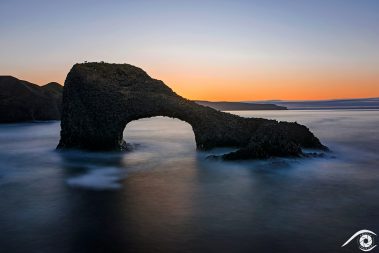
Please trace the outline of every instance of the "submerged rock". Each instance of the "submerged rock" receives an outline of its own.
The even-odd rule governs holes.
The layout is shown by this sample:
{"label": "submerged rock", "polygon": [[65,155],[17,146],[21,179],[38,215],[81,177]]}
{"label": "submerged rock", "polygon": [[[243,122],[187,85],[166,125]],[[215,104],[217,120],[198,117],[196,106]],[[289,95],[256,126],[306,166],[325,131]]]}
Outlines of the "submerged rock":
{"label": "submerged rock", "polygon": [[280,122],[258,118],[245,118],[206,107],[179,96],[161,81],[152,78],[140,68],[127,64],[85,63],[74,65],[66,79],[63,94],[63,106],[61,126],[61,137],[58,148],[74,148],[92,150],[124,150],[126,146],[123,137],[124,128],[129,122],[143,118],[158,116],[165,116],[180,119],[190,124],[193,128],[197,149],[204,150],[219,147],[240,147],[237,151],[222,156],[223,159],[252,159],[265,158],[273,156],[298,156],[302,154],[302,148],[326,149],[314,135],[306,127],[296,123]]}

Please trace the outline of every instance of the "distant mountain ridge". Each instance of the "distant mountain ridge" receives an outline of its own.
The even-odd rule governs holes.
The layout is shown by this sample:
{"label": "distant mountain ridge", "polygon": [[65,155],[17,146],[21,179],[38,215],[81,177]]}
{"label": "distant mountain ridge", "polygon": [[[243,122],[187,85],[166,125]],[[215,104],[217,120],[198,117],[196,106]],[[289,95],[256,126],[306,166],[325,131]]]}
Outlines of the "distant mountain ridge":
{"label": "distant mountain ridge", "polygon": [[288,109],[284,106],[279,106],[275,104],[263,103],[257,103],[235,102],[229,102],[223,101],[215,102],[207,101],[195,100],[196,103],[201,105],[206,106],[222,111],[232,111],[253,110],[286,110]]}
{"label": "distant mountain ridge", "polygon": [[368,98],[346,99],[342,99],[320,100],[312,100],[294,101],[278,100],[256,101],[247,101],[244,103],[253,103],[255,104],[260,103],[264,104],[265,103],[274,103],[278,105],[287,107],[290,110],[314,110],[337,109],[379,109],[379,100],[378,96],[373,98]]}
{"label": "distant mountain ridge", "polygon": [[59,120],[61,116],[61,107],[63,86],[54,82],[41,86],[22,80],[20,80],[12,76],[0,76],[0,123],[24,122],[28,121]]}

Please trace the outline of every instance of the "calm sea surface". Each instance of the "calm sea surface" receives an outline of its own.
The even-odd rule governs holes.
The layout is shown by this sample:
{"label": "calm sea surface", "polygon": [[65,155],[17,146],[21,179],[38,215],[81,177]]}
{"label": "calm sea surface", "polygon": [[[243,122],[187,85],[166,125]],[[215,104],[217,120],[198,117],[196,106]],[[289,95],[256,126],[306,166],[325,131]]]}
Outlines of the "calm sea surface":
{"label": "calm sea surface", "polygon": [[263,161],[226,162],[207,160],[206,155],[227,152],[227,148],[207,152],[197,152],[191,126],[179,120],[161,117],[140,120],[130,123],[126,128],[124,134],[126,141],[134,146],[134,151],[126,153],[90,153],[75,151],[60,153],[54,151],[59,139],[60,122],[0,125],[0,252],[44,253],[135,252],[359,252],[356,242],[352,241],[348,246],[341,248],[342,244],[358,230],[367,229],[379,233],[379,110],[329,111],[255,111],[233,112],[246,117],[260,117],[299,122],[305,124],[333,151],[323,158],[303,159],[274,159]]}

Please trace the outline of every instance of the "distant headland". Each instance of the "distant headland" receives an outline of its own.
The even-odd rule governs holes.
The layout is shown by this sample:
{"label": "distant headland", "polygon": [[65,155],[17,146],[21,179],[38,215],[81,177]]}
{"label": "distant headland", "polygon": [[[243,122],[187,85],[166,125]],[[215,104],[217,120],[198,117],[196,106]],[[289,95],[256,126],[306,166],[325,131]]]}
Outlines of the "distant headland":
{"label": "distant headland", "polygon": [[62,91],[63,87],[59,84],[55,82],[52,82],[45,85],[41,86],[9,76],[0,76],[0,123],[8,123],[32,121],[59,120],[61,116]]}
{"label": "distant headland", "polygon": [[284,106],[279,106],[275,104],[269,103],[257,103],[251,102],[247,103],[243,102],[229,102],[225,101],[217,102],[206,101],[196,100],[196,103],[201,105],[206,106],[222,111],[233,111],[254,110],[286,110],[288,109]]}
{"label": "distant headland", "polygon": [[256,101],[251,101],[243,102],[248,104],[253,103],[254,105],[272,103],[279,106],[284,106],[290,110],[360,110],[364,109],[371,110],[375,110],[379,109],[379,97],[373,97],[371,98],[362,98],[340,99],[318,100],[278,100]]}

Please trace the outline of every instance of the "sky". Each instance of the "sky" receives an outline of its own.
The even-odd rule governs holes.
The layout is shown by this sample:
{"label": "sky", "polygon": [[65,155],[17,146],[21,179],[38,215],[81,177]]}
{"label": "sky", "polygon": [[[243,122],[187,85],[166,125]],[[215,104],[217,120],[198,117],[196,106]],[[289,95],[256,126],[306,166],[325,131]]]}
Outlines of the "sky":
{"label": "sky", "polygon": [[38,1],[0,0],[0,75],[9,75],[41,85],[54,81],[63,84],[66,76],[73,64],[86,61],[102,61],[114,63],[128,63],[142,68],[152,77],[163,81],[177,93],[187,98],[215,101],[234,101],[279,99],[290,100],[379,97],[379,0],[252,0],[216,1],[198,0],[184,1],[178,0],[100,1],[92,0]]}

